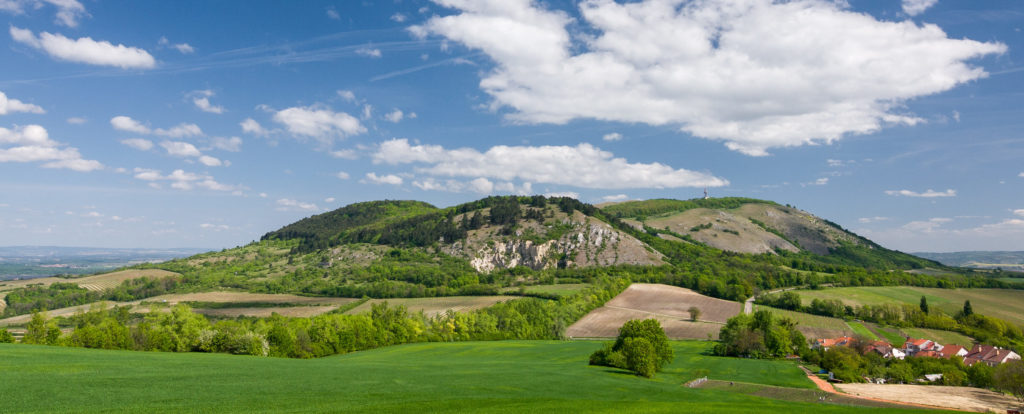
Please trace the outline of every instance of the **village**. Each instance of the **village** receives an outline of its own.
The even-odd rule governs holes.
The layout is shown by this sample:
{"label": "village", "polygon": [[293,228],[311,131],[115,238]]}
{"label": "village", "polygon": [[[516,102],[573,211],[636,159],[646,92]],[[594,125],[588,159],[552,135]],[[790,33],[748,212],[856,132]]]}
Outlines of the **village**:
{"label": "village", "polygon": [[[897,359],[902,360],[908,357],[953,359],[957,357],[961,359],[964,366],[969,367],[979,363],[995,367],[1013,360],[1021,360],[1021,356],[1012,350],[994,346],[975,343],[970,349],[954,344],[944,345],[929,339],[906,338],[905,342],[898,348],[885,341],[864,341],[858,338],[847,336],[842,337],[817,339],[811,344],[811,348],[826,351],[834,347],[849,347],[859,350],[863,356],[874,353],[885,359]],[[942,380],[943,374],[938,373],[924,375],[918,382],[937,382]],[[883,378],[865,378],[869,383],[884,384],[887,380]],[[831,375],[829,380],[835,382],[842,382]]]}

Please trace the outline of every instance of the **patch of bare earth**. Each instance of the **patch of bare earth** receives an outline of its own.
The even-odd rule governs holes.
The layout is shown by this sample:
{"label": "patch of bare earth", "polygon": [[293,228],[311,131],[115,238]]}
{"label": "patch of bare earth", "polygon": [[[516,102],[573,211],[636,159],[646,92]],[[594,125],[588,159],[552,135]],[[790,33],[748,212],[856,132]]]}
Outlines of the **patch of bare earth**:
{"label": "patch of bare earth", "polygon": [[177,273],[159,269],[131,269],[98,275],[77,279],[68,280],[68,282],[76,283],[81,287],[90,290],[97,291],[115,287],[126,281],[146,277],[146,278],[157,279],[172,276],[176,276],[181,275]]}
{"label": "patch of bare earth", "polygon": [[[604,306],[589,313],[567,329],[566,335],[570,337],[615,337],[623,324],[631,319],[657,319],[671,339],[706,339],[711,338],[716,339],[721,328],[727,319],[740,313],[743,305],[739,303],[708,297],[688,289],[659,284],[633,284],[623,292],[608,302]],[[698,321],[692,323],[689,308],[695,306],[701,311]]]}
{"label": "patch of bare earth", "polygon": [[[46,315],[51,318],[60,316],[67,317],[72,316],[78,313],[84,313],[90,310],[90,307],[103,305],[109,308],[117,304],[118,302],[104,301],[87,304],[46,311]],[[0,326],[17,325],[22,325],[27,323],[31,320],[32,314],[25,314],[2,319],[0,319]]]}
{"label": "patch of bare earth", "polygon": [[310,317],[320,315],[331,311],[337,308],[337,306],[294,306],[290,307],[262,307],[240,308],[208,309],[195,309],[195,312],[208,316],[233,318],[241,316],[256,317],[268,317],[275,313],[288,317]]}
{"label": "patch of bare earth", "polygon": [[892,384],[879,385],[875,384],[842,384],[835,387],[849,395],[912,403],[959,410],[982,412],[1006,412],[1007,409],[1019,407],[1017,400],[1011,397],[988,390],[968,387]]}
{"label": "patch of bare earth", "polygon": [[128,303],[136,305],[143,302],[156,302],[174,305],[183,302],[245,303],[274,303],[304,305],[331,305],[338,306],[353,302],[359,299],[328,297],[312,297],[287,294],[268,294],[241,292],[225,292],[208,292],[162,295]]}

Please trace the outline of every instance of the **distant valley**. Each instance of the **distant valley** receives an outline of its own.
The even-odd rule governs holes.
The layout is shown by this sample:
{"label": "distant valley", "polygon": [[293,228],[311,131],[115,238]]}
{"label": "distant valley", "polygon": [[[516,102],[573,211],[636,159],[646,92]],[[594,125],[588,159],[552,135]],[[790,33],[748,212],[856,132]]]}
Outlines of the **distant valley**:
{"label": "distant valley", "polygon": [[196,248],[148,249],[67,247],[50,246],[9,246],[0,248],[0,280],[41,277],[65,274],[70,275],[90,274],[142,263],[160,262],[177,258],[185,257],[209,250]]}
{"label": "distant valley", "polygon": [[916,256],[936,261],[949,266],[964,267],[984,269],[1000,269],[1007,271],[1024,272],[1024,251],[965,251],[963,252],[935,253],[924,252],[912,253]]}

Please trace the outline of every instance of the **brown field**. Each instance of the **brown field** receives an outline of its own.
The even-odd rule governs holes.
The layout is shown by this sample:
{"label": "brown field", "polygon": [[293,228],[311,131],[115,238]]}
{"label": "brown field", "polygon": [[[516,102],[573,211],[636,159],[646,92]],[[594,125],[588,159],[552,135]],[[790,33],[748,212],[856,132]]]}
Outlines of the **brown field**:
{"label": "brown field", "polygon": [[337,306],[295,306],[291,307],[263,307],[241,308],[207,309],[195,309],[195,312],[208,316],[234,318],[239,316],[260,317],[268,317],[275,313],[288,317],[310,317],[320,315],[331,311],[337,308]]}
{"label": "brown field", "polygon": [[386,302],[391,306],[404,306],[412,313],[423,311],[426,316],[430,317],[445,313],[449,310],[457,312],[466,312],[491,306],[497,303],[515,299],[515,297],[503,296],[455,296],[451,297],[419,298],[377,299],[370,300],[345,313],[353,315],[370,311],[373,304]]}
{"label": "brown field", "polygon": [[[71,316],[77,313],[83,313],[89,310],[91,306],[96,305],[101,303],[106,305],[108,308],[118,304],[117,302],[105,301],[95,303],[75,306],[47,311],[46,314],[49,317],[53,317],[62,316],[66,317]],[[5,319],[0,319],[0,326],[17,325],[22,325],[28,323],[31,318],[31,314],[26,314],[7,318]]]}
{"label": "brown field", "polygon": [[1015,408],[1019,406],[1015,398],[987,390],[968,387],[890,384],[883,385],[871,384],[841,384],[836,386],[839,390],[851,395],[912,403],[961,410],[981,412],[1004,412],[1009,408]]}
{"label": "brown field", "polygon": [[[618,329],[627,321],[633,319],[653,318],[659,320],[669,337],[675,339],[707,339],[710,333],[712,338],[717,338],[718,332],[727,319],[738,314],[742,309],[742,304],[701,295],[688,289],[658,284],[633,284],[623,292],[611,300],[603,307],[593,311],[569,327],[566,332],[567,337],[617,337]],[[698,322],[691,322],[688,310],[692,305],[702,310]]]}
{"label": "brown field", "polygon": [[127,303],[135,306],[143,302],[152,303],[156,302],[174,305],[183,302],[206,302],[229,303],[275,303],[305,305],[331,305],[338,306],[356,301],[359,299],[328,297],[312,297],[287,294],[265,294],[242,292],[202,292],[198,293],[172,294],[158,296]]}
{"label": "brown field", "polygon": [[20,280],[13,280],[0,282],[0,291],[8,291],[33,285],[48,286],[54,283],[74,283],[83,288],[96,291],[114,287],[127,280],[135,279],[144,277],[155,278],[160,278],[169,276],[180,275],[176,273],[158,269],[131,269],[80,278],[71,278],[49,277]]}

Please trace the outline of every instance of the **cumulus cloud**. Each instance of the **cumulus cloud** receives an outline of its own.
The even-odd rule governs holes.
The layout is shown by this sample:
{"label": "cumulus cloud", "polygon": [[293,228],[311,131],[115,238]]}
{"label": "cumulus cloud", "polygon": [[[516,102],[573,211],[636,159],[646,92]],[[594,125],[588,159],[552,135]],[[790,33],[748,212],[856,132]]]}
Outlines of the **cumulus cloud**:
{"label": "cumulus cloud", "polygon": [[191,94],[194,105],[199,109],[205,112],[217,114],[221,114],[225,111],[223,107],[214,105],[210,103],[210,98],[216,94],[210,90],[201,90],[199,91],[195,91]]}
{"label": "cumulus cloud", "polygon": [[391,174],[380,176],[372,172],[366,174],[366,182],[377,184],[381,184],[400,185],[403,183],[403,179],[397,175]]}
{"label": "cumulus cloud", "polygon": [[326,9],[326,14],[330,19],[335,20],[340,20],[341,18],[340,14],[337,11],[334,7],[330,7]]}
{"label": "cumulus cloud", "polygon": [[419,164],[418,172],[436,176],[487,178],[509,181],[517,179],[527,182],[568,185],[585,188],[644,188],[713,187],[728,185],[728,181],[705,173],[673,168],[659,163],[631,163],[608,152],[584,143],[576,146],[495,146],[482,153],[472,148],[463,148],[451,150],[435,145],[412,145],[405,139],[393,139],[382,143],[373,155],[373,163],[398,164]]}
{"label": "cumulus cloud", "polygon": [[1015,215],[1024,217],[1024,209],[1015,209],[1017,210],[1013,210],[1013,212]]}
{"label": "cumulus cloud", "polygon": [[200,228],[205,230],[222,231],[229,230],[231,226],[220,224],[222,225],[217,225],[210,223],[203,223],[199,225]]}
{"label": "cumulus cloud", "polygon": [[200,155],[198,161],[204,165],[213,167],[214,166],[220,166],[224,165],[224,162],[217,158],[211,156],[205,155]]}
{"label": "cumulus cloud", "polygon": [[349,136],[361,134],[367,131],[358,119],[344,112],[335,112],[331,109],[311,106],[307,107],[292,107],[276,112],[273,116],[274,121],[284,126],[289,133],[299,136],[312,138],[326,145],[332,143],[335,138],[343,138]]}
{"label": "cumulus cloud", "polygon": [[134,138],[130,139],[127,139],[120,141],[122,144],[139,150],[146,151],[154,147],[154,145],[152,141],[140,138]]}
{"label": "cumulus cloud", "polygon": [[83,117],[69,117],[71,118],[67,118],[66,122],[70,124],[77,125],[85,124],[87,121],[87,119]]}
{"label": "cumulus cloud", "polygon": [[404,117],[404,112],[398,109],[396,109],[391,112],[385,115],[385,119],[393,123],[397,123],[401,121]]}
{"label": "cumulus cloud", "polygon": [[151,132],[150,128],[131,118],[126,116],[116,116],[109,120],[114,129],[143,134],[150,134]]}
{"label": "cumulus cloud", "polygon": [[154,130],[140,122],[127,116],[115,116],[110,121],[112,127],[118,130],[143,134],[153,134],[173,138],[180,138],[194,136],[199,136],[203,134],[202,130],[198,125],[189,123],[183,123],[169,129],[158,128]]}
{"label": "cumulus cloud", "polygon": [[350,178],[350,176],[347,172],[341,171],[334,175],[339,179],[344,180],[346,180]]}
{"label": "cumulus cloud", "polygon": [[628,196],[625,194],[618,194],[614,195],[610,195],[602,197],[602,201],[607,202],[614,202],[623,201],[628,199]]}
{"label": "cumulus cloud", "polygon": [[241,151],[241,147],[243,143],[242,139],[238,137],[215,137],[210,140],[210,146],[214,148],[226,151],[233,152],[237,152]]}
{"label": "cumulus cloud", "polygon": [[83,159],[77,148],[66,146],[49,138],[47,130],[39,125],[27,125],[27,126],[10,129],[0,127],[0,163],[7,162],[44,162],[43,168],[60,168],[83,172],[87,172],[102,169],[103,165],[99,161]]}
{"label": "cumulus cloud", "polygon": [[9,98],[0,90],[0,115],[5,115],[16,112],[24,112],[38,114],[46,113],[41,106],[25,103],[17,99]]}
{"label": "cumulus cloud", "polygon": [[902,0],[902,8],[905,13],[911,16],[915,16],[923,12],[934,5],[939,1],[937,0]]}
{"label": "cumulus cloud", "polygon": [[161,37],[158,42],[159,45],[166,47],[171,47],[175,49],[179,52],[183,54],[192,54],[195,50],[192,46],[187,43],[173,44],[165,37]]}
{"label": "cumulus cloud", "polygon": [[483,75],[479,87],[493,98],[491,109],[511,109],[506,116],[516,122],[561,124],[580,118],[677,127],[697,137],[724,141],[729,148],[751,155],[767,155],[767,149],[833,142],[851,134],[867,134],[893,124],[914,125],[922,120],[901,110],[903,101],[934,94],[986,76],[986,72],[965,62],[985,55],[1005,53],[1005,44],[950,38],[935,24],[878,20],[869,15],[844,9],[841,1],[801,0],[780,2],[768,0],[684,2],[680,0],[651,0],[622,3],[609,0],[580,1],[580,20],[571,18],[567,13],[547,9],[538,2],[493,0],[485,1],[434,0],[439,5],[457,9],[455,14],[433,17],[409,30],[417,36],[437,35],[488,55],[496,65]]}
{"label": "cumulus cloud", "polygon": [[123,69],[148,69],[156,67],[156,61],[148,52],[140,48],[126,46],[122,44],[114,45],[107,41],[97,41],[87,37],[76,39],[71,39],[59,34],[53,34],[46,32],[40,32],[38,36],[28,29],[22,29],[11,26],[9,30],[10,34],[15,41],[45,52],[54,58],[61,60],[94,65],[119,67]]}
{"label": "cumulus cloud", "polygon": [[382,53],[380,49],[367,47],[363,47],[356,50],[355,49],[355,53],[359,55],[374,58],[382,58]]}
{"label": "cumulus cloud", "polygon": [[159,145],[165,149],[169,155],[180,157],[199,157],[202,153],[193,144],[179,141],[162,141]]}
{"label": "cumulus cloud", "polygon": [[887,217],[876,216],[874,217],[866,217],[860,218],[859,217],[858,222],[864,224],[872,223],[889,220],[889,218]]}
{"label": "cumulus cloud", "polygon": [[203,135],[202,130],[196,124],[186,123],[182,123],[177,126],[167,129],[156,128],[153,132],[154,134],[173,138],[178,138]]}
{"label": "cumulus cloud", "polygon": [[143,168],[134,168],[134,177],[140,180],[150,182],[154,188],[159,188],[158,182],[169,182],[171,188],[182,190],[191,190],[195,188],[200,188],[215,191],[226,191],[235,192],[240,190],[239,186],[226,185],[218,182],[211,176],[187,172],[181,169],[176,169],[167,175],[163,175],[159,170]]}
{"label": "cumulus cloud", "polygon": [[352,91],[348,90],[338,90],[337,92],[338,96],[349,102],[357,102],[357,99],[355,95]]}
{"label": "cumulus cloud", "polygon": [[618,141],[622,139],[623,138],[621,134],[616,132],[614,133],[605,134],[602,138],[604,141],[609,142]]}
{"label": "cumulus cloud", "polygon": [[6,11],[15,14],[23,14],[26,9],[39,9],[45,4],[51,5],[57,8],[55,21],[57,24],[69,27],[77,27],[79,19],[89,15],[84,7],[78,0],[0,0],[0,11]]}
{"label": "cumulus cloud", "polygon": [[885,194],[893,196],[920,197],[925,198],[948,197],[956,197],[956,191],[952,189],[948,189],[943,192],[939,192],[929,189],[924,192],[916,192],[903,189],[905,190],[889,190],[885,191]]}
{"label": "cumulus cloud", "polygon": [[406,21],[408,17],[401,13],[394,13],[390,18],[391,20],[396,22],[398,23],[402,23]]}
{"label": "cumulus cloud", "polygon": [[352,149],[342,149],[340,150],[336,150],[329,153],[332,157],[336,158],[343,159],[353,160],[358,158],[358,155],[356,151]]}
{"label": "cumulus cloud", "polygon": [[241,127],[243,132],[252,134],[257,135],[266,135],[268,132],[258,122],[251,118],[247,118],[239,124]]}
{"label": "cumulus cloud", "polygon": [[301,202],[293,199],[282,198],[277,200],[278,210],[281,211],[317,211],[321,210],[316,204],[312,203]]}

